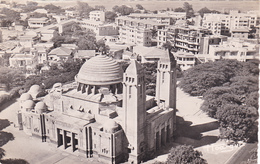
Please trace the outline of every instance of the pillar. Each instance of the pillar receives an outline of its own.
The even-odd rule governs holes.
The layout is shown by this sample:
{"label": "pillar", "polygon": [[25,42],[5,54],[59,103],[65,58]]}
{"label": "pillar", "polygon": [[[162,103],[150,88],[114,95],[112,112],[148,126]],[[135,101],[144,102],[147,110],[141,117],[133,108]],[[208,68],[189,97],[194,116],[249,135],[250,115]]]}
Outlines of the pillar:
{"label": "pillar", "polygon": [[66,136],[66,132],[67,131],[63,130],[63,137],[64,145],[64,149],[68,148],[67,147],[67,141]]}

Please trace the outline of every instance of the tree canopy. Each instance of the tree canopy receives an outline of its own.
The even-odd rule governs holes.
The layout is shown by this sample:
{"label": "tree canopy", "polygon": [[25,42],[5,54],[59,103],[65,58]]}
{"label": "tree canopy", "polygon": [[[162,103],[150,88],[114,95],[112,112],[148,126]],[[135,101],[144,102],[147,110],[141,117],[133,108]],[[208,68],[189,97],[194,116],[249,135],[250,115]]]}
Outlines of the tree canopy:
{"label": "tree canopy", "polygon": [[181,145],[171,149],[167,159],[167,163],[172,164],[205,164],[207,163],[206,160],[201,157],[202,155],[202,153],[196,150],[194,150],[192,146],[188,145]]}
{"label": "tree canopy", "polygon": [[113,7],[113,11],[119,13],[124,16],[124,15],[128,15],[132,13],[134,13],[134,9],[131,7],[125,6],[127,5],[117,6],[117,5]]}
{"label": "tree canopy", "polygon": [[258,67],[259,61],[255,60],[246,62],[241,62],[234,60],[221,60],[214,62],[210,62],[198,65],[186,71],[183,78],[180,83],[180,87],[186,92],[193,96],[203,96],[204,101],[201,108],[204,111],[211,117],[218,119],[220,122],[220,138],[236,141],[251,141],[256,139],[257,127],[256,121],[258,117],[258,89],[259,77],[258,75],[259,71]]}
{"label": "tree canopy", "polygon": [[105,14],[105,20],[106,22],[110,22],[110,23],[115,21],[115,19],[117,16],[117,14],[115,12],[111,11],[106,11]]}
{"label": "tree canopy", "polygon": [[88,18],[89,17],[89,13],[95,9],[87,4],[89,3],[85,3],[83,2],[77,1],[77,4],[76,9],[79,13],[79,16],[83,18]]}
{"label": "tree canopy", "polygon": [[206,7],[202,8],[197,12],[202,16],[200,17],[203,17],[205,13],[220,13],[220,12],[215,10],[211,10]]}

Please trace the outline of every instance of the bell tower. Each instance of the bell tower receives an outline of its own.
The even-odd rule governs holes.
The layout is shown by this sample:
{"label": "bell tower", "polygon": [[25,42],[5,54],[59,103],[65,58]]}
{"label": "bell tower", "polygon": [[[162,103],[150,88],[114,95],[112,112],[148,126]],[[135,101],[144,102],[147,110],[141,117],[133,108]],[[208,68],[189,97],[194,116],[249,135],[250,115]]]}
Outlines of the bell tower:
{"label": "bell tower", "polygon": [[123,96],[124,122],[123,127],[128,141],[128,145],[127,150],[128,148],[129,157],[128,161],[131,163],[139,163],[142,159],[145,152],[144,147],[145,149],[145,129],[144,129],[146,121],[146,111],[145,104],[146,100],[145,89],[145,85],[144,70],[140,64],[136,60],[132,60],[131,63],[126,70],[124,74],[123,81]]}
{"label": "bell tower", "polygon": [[165,106],[163,107],[176,109],[176,61],[173,55],[170,51],[171,50],[166,50],[166,54],[158,61],[157,71],[156,90],[156,100],[158,105],[163,105]]}

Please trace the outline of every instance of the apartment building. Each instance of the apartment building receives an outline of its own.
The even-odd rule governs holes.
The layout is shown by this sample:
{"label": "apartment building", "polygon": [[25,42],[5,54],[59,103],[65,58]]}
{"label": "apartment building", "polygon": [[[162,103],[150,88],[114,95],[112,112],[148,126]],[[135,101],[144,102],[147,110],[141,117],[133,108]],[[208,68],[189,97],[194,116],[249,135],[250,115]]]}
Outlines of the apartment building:
{"label": "apartment building", "polygon": [[199,27],[193,26],[171,26],[165,29],[159,30],[158,29],[157,43],[157,47],[162,47],[164,43],[169,43],[179,51],[195,54],[204,53],[208,53],[209,44],[210,45],[216,45],[220,43],[221,41],[226,39],[226,37],[212,35],[211,31],[207,29]]}
{"label": "apartment building", "polygon": [[164,13],[160,14],[147,14],[137,13],[133,13],[128,16],[130,18],[142,20],[149,20],[162,24],[168,25],[172,25],[174,21],[174,19],[170,16],[169,15]]}
{"label": "apartment building", "polygon": [[105,12],[104,11],[100,11],[96,10],[97,11],[91,11],[89,14],[89,19],[95,21],[99,21],[104,22],[105,20]]}
{"label": "apartment building", "polygon": [[186,18],[186,12],[181,12],[167,11],[158,11],[158,14],[166,14],[175,20],[186,20],[187,16]]}
{"label": "apartment building", "polygon": [[120,41],[124,43],[133,45],[150,46],[152,45],[152,32],[165,27],[165,25],[160,23],[155,22],[150,20],[143,20],[135,19],[127,17],[119,17],[117,18],[116,19],[116,24],[118,25],[119,29]]}
{"label": "apartment building", "polygon": [[246,13],[240,13],[236,10],[232,10],[231,12],[230,10],[230,14],[212,14],[214,13],[204,14],[202,21],[202,26],[208,29],[212,30],[212,33],[217,34],[226,35],[230,35],[231,31],[235,29],[248,28],[248,29],[257,25],[257,16],[256,14]]}
{"label": "apartment building", "polygon": [[78,22],[83,28],[93,30],[97,35],[98,36],[110,36],[117,35],[119,34],[119,30],[117,26],[114,24],[104,24],[104,22],[91,20],[89,19],[82,19],[84,20],[79,20]]}
{"label": "apartment building", "polygon": [[121,27],[119,33],[120,33],[120,37],[119,37],[121,42],[133,45],[138,45],[147,46],[147,47],[151,46],[152,42],[151,37],[152,39],[152,33],[150,29],[141,28],[128,26],[124,26],[126,27]]}
{"label": "apartment building", "polygon": [[223,42],[222,44],[218,45],[211,45],[209,49],[209,54],[207,58],[208,58],[214,61],[214,60],[223,59],[235,59],[239,61],[246,61],[254,59],[259,59],[259,46],[256,45],[242,40],[238,40],[232,39],[231,41]]}
{"label": "apartment building", "polygon": [[166,26],[163,24],[159,23],[149,20],[143,20],[135,19],[128,17],[124,16],[120,16],[115,19],[115,24],[116,22],[117,26],[132,26],[140,28],[152,29],[156,29],[155,30],[164,28]]}

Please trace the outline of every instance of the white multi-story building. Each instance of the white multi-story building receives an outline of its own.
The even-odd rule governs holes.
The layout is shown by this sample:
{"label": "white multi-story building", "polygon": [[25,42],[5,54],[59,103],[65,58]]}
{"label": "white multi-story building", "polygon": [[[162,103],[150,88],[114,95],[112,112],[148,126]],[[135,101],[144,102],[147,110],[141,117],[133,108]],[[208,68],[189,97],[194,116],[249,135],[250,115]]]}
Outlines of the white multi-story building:
{"label": "white multi-story building", "polygon": [[158,30],[157,43],[157,47],[162,47],[164,43],[168,43],[172,45],[176,50],[189,53],[195,54],[208,53],[208,49],[209,45],[216,45],[220,43],[223,39],[226,39],[226,37],[218,36],[211,35],[211,31],[207,29],[199,27],[193,26],[169,26],[168,28],[160,30]]}
{"label": "white multi-story building", "polygon": [[152,34],[151,30],[143,28],[127,26],[122,26],[120,29],[119,34],[120,32],[120,37],[119,37],[121,42],[134,45],[138,45],[147,46],[147,47],[151,46],[152,42],[151,37],[152,39]]}
{"label": "white multi-story building", "polygon": [[164,12],[158,11],[158,14],[166,14],[172,18],[176,20],[186,20],[186,12],[181,12],[167,11],[162,11]]}
{"label": "white multi-story building", "polygon": [[168,25],[172,25],[173,23],[173,18],[167,14],[164,13],[160,14],[147,14],[137,13],[133,13],[128,16],[129,17],[134,19],[145,20],[149,20],[154,21],[158,23]]}
{"label": "white multi-story building", "polygon": [[152,32],[155,31],[155,33],[158,29],[162,29],[166,25],[149,20],[143,20],[135,19],[127,17],[119,17],[117,18],[116,19],[116,23],[119,27],[120,41],[125,43],[128,44],[134,45],[151,46],[152,44]]}
{"label": "white multi-story building", "polygon": [[104,22],[105,20],[105,12],[104,11],[100,11],[96,10],[97,11],[91,11],[89,14],[89,19],[95,21],[99,21]]}
{"label": "white multi-story building", "polygon": [[256,14],[244,13],[239,13],[238,11],[234,10],[230,11],[230,14],[211,14],[213,13],[208,14],[204,14],[204,16],[202,22],[202,26],[211,30],[213,32],[211,33],[217,34],[230,35],[230,32],[235,29],[248,28],[255,27],[257,24],[257,16]]}
{"label": "white multi-story building", "polygon": [[82,27],[86,29],[89,29],[94,31],[97,35],[98,36],[109,36],[118,35],[119,33],[118,27],[114,24],[104,24],[104,22],[99,21],[95,21],[88,19],[83,19],[78,21],[81,26]]}
{"label": "white multi-story building", "polygon": [[209,48],[209,54],[207,58],[208,58],[214,61],[214,60],[223,59],[235,59],[239,61],[246,61],[254,59],[259,59],[259,47],[255,44],[249,43],[242,40],[234,40],[227,42],[223,42],[223,44],[217,45],[211,45]]}

